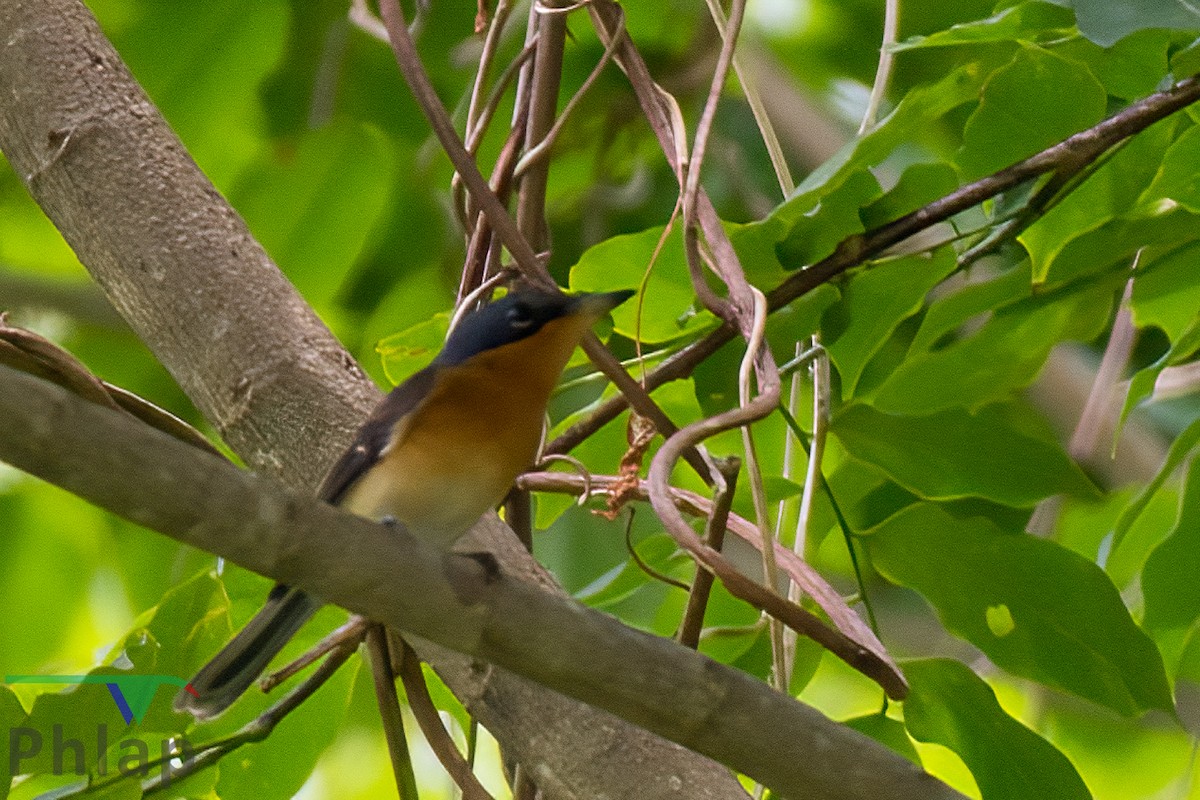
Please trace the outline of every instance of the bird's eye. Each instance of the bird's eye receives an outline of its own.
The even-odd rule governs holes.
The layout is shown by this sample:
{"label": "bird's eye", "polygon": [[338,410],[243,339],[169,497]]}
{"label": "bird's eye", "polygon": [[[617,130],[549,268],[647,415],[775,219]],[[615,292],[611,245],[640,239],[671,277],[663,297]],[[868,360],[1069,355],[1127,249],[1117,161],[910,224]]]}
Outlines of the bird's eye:
{"label": "bird's eye", "polygon": [[511,327],[518,330],[527,328],[534,324],[535,320],[532,310],[526,304],[518,303],[513,306],[507,313],[508,321]]}

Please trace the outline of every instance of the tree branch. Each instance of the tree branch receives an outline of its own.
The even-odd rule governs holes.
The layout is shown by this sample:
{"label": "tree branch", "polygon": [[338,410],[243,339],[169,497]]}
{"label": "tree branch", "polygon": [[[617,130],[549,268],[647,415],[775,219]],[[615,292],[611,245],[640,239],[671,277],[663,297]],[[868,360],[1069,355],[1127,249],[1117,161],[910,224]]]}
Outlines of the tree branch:
{"label": "tree branch", "polygon": [[0,430],[0,459],[75,493],[123,517],[288,584],[297,585],[354,612],[510,670],[554,690],[596,706],[745,773],[783,795],[862,800],[869,798],[961,798],[956,792],[881,745],[776,692],[758,680],[665,639],[631,629],[612,618],[518,580],[500,569],[494,573],[466,555],[439,553],[402,530],[356,518],[308,496],[284,489],[121,414],[88,402],[55,385],[0,366],[0,417],[10,422]]}
{"label": "tree branch", "polygon": [[[767,294],[771,311],[777,310],[826,282],[912,236],[1040,175],[1056,171],[1081,159],[1094,160],[1114,146],[1176,112],[1200,100],[1200,76],[1194,76],[1129,106],[1111,117],[1005,169],[960,188],[899,219],[842,241],[831,255],[796,272]],[[687,377],[701,363],[733,338],[739,331],[726,323],[671,356],[645,377],[645,388],[650,392],[669,382]],[[601,403],[589,418],[575,424],[547,445],[546,453],[565,453],[623,412],[628,404],[619,394]],[[603,1],[594,8],[604,9]]]}
{"label": "tree branch", "polygon": [[[297,488],[315,486],[381,395],[274,265],[234,211],[206,179],[132,77],[85,7],[76,0],[0,1],[0,149],[116,307],[238,455],[257,471]],[[518,759],[538,764],[555,784],[555,797],[622,796],[632,786],[646,787],[641,797],[676,797],[678,792],[658,782],[661,773],[679,775],[698,797],[734,797],[742,791],[727,770],[618,720],[497,669],[480,672],[468,658],[443,650],[422,651],[460,698],[470,698],[471,710]],[[537,565],[527,554],[511,553],[509,559],[533,576]],[[634,744],[614,748],[614,740]]]}

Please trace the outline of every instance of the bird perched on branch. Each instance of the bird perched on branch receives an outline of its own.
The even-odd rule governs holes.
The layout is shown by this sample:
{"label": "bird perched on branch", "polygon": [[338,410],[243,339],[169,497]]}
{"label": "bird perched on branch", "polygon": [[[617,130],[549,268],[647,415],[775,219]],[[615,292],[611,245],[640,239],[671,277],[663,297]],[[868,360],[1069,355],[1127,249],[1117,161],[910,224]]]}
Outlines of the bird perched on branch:
{"label": "bird perched on branch", "polygon": [[[374,520],[395,520],[419,538],[446,550],[483,515],[499,504],[520,472],[532,464],[539,448],[547,402],[572,352],[593,324],[633,292],[570,295],[523,288],[463,318],[432,363],[392,390],[359,430],[356,439],[328,473],[319,491],[319,497],[352,513]],[[205,720],[227,709],[250,685],[323,601],[298,588],[278,584],[273,588],[263,609],[201,670],[175,699],[175,708]]]}

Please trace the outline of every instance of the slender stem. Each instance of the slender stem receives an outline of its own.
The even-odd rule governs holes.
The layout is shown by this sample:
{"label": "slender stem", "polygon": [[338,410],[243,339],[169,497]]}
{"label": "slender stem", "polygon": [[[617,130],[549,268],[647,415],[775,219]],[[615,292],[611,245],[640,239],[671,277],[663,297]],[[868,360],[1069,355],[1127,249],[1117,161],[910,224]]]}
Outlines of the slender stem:
{"label": "slender stem", "polygon": [[885,14],[884,29],[877,70],[865,112],[858,131],[860,137],[874,127],[878,115],[878,111],[888,84],[894,59],[891,47],[897,40],[899,0],[885,0]]}
{"label": "slender stem", "polygon": [[[770,308],[775,311],[842,273],[916,234],[1001,193],[1040,175],[1053,171],[1074,160],[1093,160],[1113,146],[1200,99],[1200,76],[1194,76],[1136,103],[1098,124],[1007,168],[960,188],[905,216],[864,233],[849,237],[838,245],[832,254],[819,262],[795,273],[767,294]],[[668,382],[688,377],[696,367],[736,335],[736,328],[727,322],[675,354],[646,376],[644,383],[649,392]],[[598,405],[589,418],[574,425],[547,445],[547,452],[567,452],[622,412],[627,405],[625,398],[615,396]]]}
{"label": "slender stem", "polygon": [[400,800],[417,800],[419,796],[403,723],[401,708],[395,685],[396,676],[393,672],[386,628],[382,625],[372,624],[367,631],[366,640],[376,696]]}
{"label": "slender stem", "polygon": [[[720,479],[715,485],[712,507],[707,519],[704,537],[704,544],[718,552],[722,550],[725,532],[728,525],[740,464],[736,457],[713,459]],[[704,616],[714,579],[712,573],[698,566],[678,633],[676,638],[682,644],[693,649],[697,649],[703,625]]]}
{"label": "slender stem", "polygon": [[[732,66],[758,127],[783,196],[788,197],[795,189],[795,183],[783,153],[782,147],[751,74],[745,69],[735,51],[732,61]],[[727,18],[718,0],[706,0],[710,14],[723,40],[726,35]]]}
{"label": "slender stem", "polygon": [[460,752],[441,721],[440,715],[430,696],[416,652],[397,637],[390,641],[401,652],[393,654],[393,663],[399,665],[398,670],[411,710],[427,741],[444,768],[457,786],[461,789],[464,800],[492,800],[491,796],[475,776],[470,765]]}

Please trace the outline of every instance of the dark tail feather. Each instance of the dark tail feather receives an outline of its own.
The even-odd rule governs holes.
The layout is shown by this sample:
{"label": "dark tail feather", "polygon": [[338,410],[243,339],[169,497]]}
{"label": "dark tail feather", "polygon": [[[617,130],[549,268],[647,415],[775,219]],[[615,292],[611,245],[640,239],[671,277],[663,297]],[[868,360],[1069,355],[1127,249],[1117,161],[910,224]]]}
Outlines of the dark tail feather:
{"label": "dark tail feather", "polygon": [[173,702],[176,711],[188,711],[202,721],[220,714],[245,692],[298,630],[322,605],[321,601],[299,589],[279,584],[271,591],[266,604],[236,636],[210,661],[199,671],[186,688],[180,691]]}

